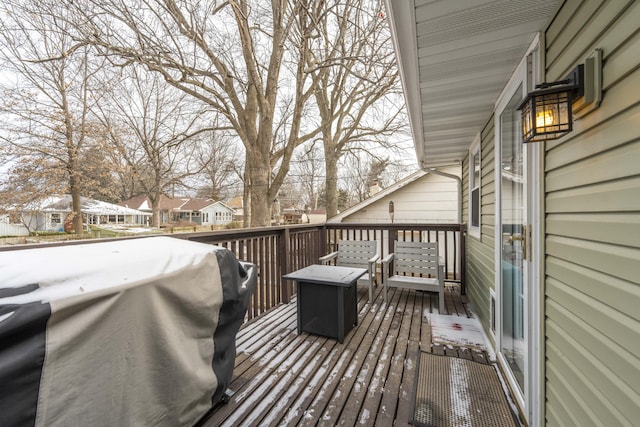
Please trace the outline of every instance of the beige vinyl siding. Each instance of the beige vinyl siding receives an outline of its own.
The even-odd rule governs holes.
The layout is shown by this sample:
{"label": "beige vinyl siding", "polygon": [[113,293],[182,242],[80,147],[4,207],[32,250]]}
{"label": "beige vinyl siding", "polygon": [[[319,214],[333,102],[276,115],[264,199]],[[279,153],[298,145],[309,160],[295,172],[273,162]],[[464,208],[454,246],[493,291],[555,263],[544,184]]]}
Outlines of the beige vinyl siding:
{"label": "beige vinyl siding", "polygon": [[545,264],[545,365],[546,421],[548,425],[636,425],[640,417],[640,261],[640,28],[640,1],[591,1],[566,1],[546,32],[547,81],[560,80],[597,47],[603,51],[603,100],[599,108],[574,122],[574,131],[563,139],[545,144],[546,259]]}
{"label": "beige vinyl siding", "polygon": [[[494,120],[492,115],[481,134],[481,231],[480,240],[468,234],[466,239],[467,247],[466,253],[467,269],[467,293],[480,320],[488,336],[493,339],[490,329],[490,290],[495,289],[495,254],[494,250],[495,214],[494,145]],[[469,157],[467,156],[463,163],[463,171],[464,175],[463,182],[463,217],[468,227],[469,211]]]}

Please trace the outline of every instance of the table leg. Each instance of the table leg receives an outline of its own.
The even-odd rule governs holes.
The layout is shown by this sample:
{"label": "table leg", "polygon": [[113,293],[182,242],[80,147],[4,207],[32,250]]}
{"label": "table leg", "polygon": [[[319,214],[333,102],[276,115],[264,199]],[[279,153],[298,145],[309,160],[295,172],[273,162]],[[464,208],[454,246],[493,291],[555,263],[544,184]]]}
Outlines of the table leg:
{"label": "table leg", "polygon": [[357,282],[353,284],[353,291],[354,295],[353,302],[354,307],[355,319],[354,325],[358,326],[358,319],[357,294]]}
{"label": "table leg", "polygon": [[335,289],[337,292],[338,308],[339,306],[338,315],[338,335],[337,339],[339,343],[343,343],[345,334],[345,323],[344,302],[344,298],[345,288],[335,287]]}
{"label": "table leg", "polygon": [[300,335],[302,331],[301,332],[302,327],[301,316],[301,297],[302,299],[301,285],[300,281],[296,281],[297,301],[297,331],[298,335]]}

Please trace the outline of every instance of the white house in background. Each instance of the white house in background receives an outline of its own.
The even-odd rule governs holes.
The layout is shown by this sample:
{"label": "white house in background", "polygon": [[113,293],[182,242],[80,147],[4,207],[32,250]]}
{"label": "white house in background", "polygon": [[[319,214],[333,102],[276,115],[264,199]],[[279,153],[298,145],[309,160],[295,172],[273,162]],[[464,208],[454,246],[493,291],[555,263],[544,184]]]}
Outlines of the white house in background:
{"label": "white house in background", "polygon": [[[185,198],[171,198],[161,195],[159,205],[161,223],[176,223],[184,221],[198,225],[225,225],[232,222],[235,211],[233,208],[222,202],[211,199]],[[120,203],[120,205],[132,207],[148,213],[150,215],[152,211],[151,204],[146,195],[140,195]]]}
{"label": "white house in background", "polygon": [[459,185],[461,173],[461,167],[454,166],[439,169],[438,171],[428,171],[420,170],[390,186],[379,191],[369,198],[351,207],[331,218],[327,222],[389,223],[390,218],[389,203],[393,201],[394,213],[394,222],[403,223],[459,223],[460,201]]}
{"label": "white house in background", "polygon": [[220,201],[196,199],[191,199],[181,208],[182,212],[193,209],[194,213],[199,213],[199,219],[195,218],[191,221],[203,225],[225,225],[230,223],[233,221],[234,209]]}
{"label": "white house in background", "polygon": [[[52,195],[20,208],[20,224],[26,229],[33,231],[44,231],[59,232],[64,231],[64,220],[71,212],[71,195],[65,194],[63,195]],[[84,224],[118,224],[147,225],[150,214],[137,210],[81,196],[81,207]],[[13,208],[14,212],[18,208]]]}

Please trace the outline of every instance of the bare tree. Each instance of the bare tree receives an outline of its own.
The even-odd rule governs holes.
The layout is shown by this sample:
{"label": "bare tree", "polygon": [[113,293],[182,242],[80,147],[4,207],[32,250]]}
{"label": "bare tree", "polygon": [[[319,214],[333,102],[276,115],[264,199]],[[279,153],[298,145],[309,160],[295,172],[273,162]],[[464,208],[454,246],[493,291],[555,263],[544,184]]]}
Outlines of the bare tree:
{"label": "bare tree", "polygon": [[367,184],[367,176],[369,169],[370,160],[366,158],[354,156],[350,156],[343,159],[341,163],[343,164],[343,172],[340,178],[340,181],[344,189],[347,193],[350,204],[360,202],[364,200],[368,197],[369,191]]}
{"label": "bare tree", "polygon": [[[135,5],[117,0],[86,0],[82,2],[69,2],[67,6],[75,11],[77,28],[84,34],[82,40],[122,59],[123,64],[138,63],[159,74],[170,84],[187,94],[207,104],[221,114],[243,142],[246,153],[244,175],[252,209],[251,225],[269,225],[269,206],[287,174],[294,148],[314,135],[318,129],[312,129],[309,135],[299,135],[305,103],[313,91],[306,69],[309,39],[317,34],[310,29],[316,22],[309,17],[307,1],[282,0],[278,1],[240,0],[196,2],[182,2],[174,0],[140,0]],[[275,132],[276,123],[286,124],[285,132]],[[277,115],[284,111],[288,112],[286,120]],[[281,109],[282,104],[289,104],[290,108]]]}
{"label": "bare tree", "polygon": [[111,171],[114,177],[115,192],[119,201],[127,200],[137,195],[145,193],[145,189],[152,186],[150,181],[151,173],[144,158],[138,159],[138,163],[130,165],[130,163],[136,160],[129,158],[129,161],[121,156],[121,149],[118,148],[120,141],[124,141],[131,138],[127,136],[128,132],[122,126],[118,129],[114,128],[109,128],[102,153],[106,162],[111,166]]}
{"label": "bare tree", "polygon": [[[36,161],[46,159],[49,167],[61,169],[64,173],[52,174],[65,180],[51,185],[56,188],[65,188],[72,196],[72,213],[75,232],[81,235],[83,228],[80,199],[81,193],[81,178],[80,165],[82,151],[87,143],[97,132],[96,121],[91,119],[90,110],[99,99],[103,85],[95,80],[96,73],[102,62],[94,56],[88,46],[78,46],[72,39],[71,29],[58,19],[67,16],[67,10],[57,2],[5,0],[0,8],[0,58],[3,70],[7,73],[1,83],[3,98],[0,104],[0,110],[3,115],[0,138],[7,144],[12,155],[22,158],[31,157]],[[40,189],[48,192],[49,185]]]}
{"label": "bare tree", "polygon": [[295,159],[295,167],[294,176],[300,190],[303,200],[303,204],[310,209],[314,210],[318,208],[319,189],[324,186],[324,161],[322,153],[322,148],[317,147],[316,144],[312,144],[305,150],[297,153]]}
{"label": "bare tree", "polygon": [[[12,219],[22,222],[31,232],[33,226],[37,226],[30,217],[26,222],[22,213],[38,211],[44,199],[48,196],[55,194],[62,194],[68,192],[68,180],[66,170],[58,159],[41,153],[28,152],[25,156],[13,157],[6,166],[5,178],[0,181],[0,207],[11,207],[6,213],[12,214]],[[83,196],[114,203],[120,200],[113,165],[104,154],[104,150],[109,148],[103,145],[97,146],[93,140],[90,144],[81,151],[78,162],[79,168],[78,172],[80,189]]]}
{"label": "bare tree", "polygon": [[109,104],[99,106],[100,116],[107,131],[108,138],[135,177],[138,185],[142,187],[152,206],[152,226],[160,226],[159,204],[161,195],[174,185],[182,185],[182,180],[200,172],[203,167],[192,161],[198,151],[198,138],[213,131],[211,124],[206,122],[206,112],[202,105],[190,101],[188,96],[168,85],[155,73],[145,72],[137,65],[126,68],[121,76]]}
{"label": "bare tree", "polygon": [[20,157],[13,157],[10,165],[7,165],[6,178],[0,182],[0,212],[9,215],[13,223],[21,223],[31,232],[36,230],[39,224],[30,219],[25,218],[24,212],[32,212],[38,210],[45,195],[63,193],[66,189],[65,169],[60,168],[56,161],[44,155],[36,155],[29,153],[29,155]]}
{"label": "bare tree", "polygon": [[386,138],[406,128],[406,122],[403,118],[404,106],[401,100],[398,74],[387,24],[380,12],[381,5],[376,1],[377,8],[365,7],[360,0],[346,0],[339,2],[326,3],[326,12],[320,15],[319,30],[322,34],[313,45],[308,64],[318,85],[314,94],[320,116],[326,171],[327,217],[335,216],[338,209],[338,162],[345,153],[371,150],[372,146],[389,146]]}
{"label": "bare tree", "polygon": [[384,173],[390,163],[389,158],[384,158],[382,159],[375,159],[370,162],[368,173],[367,171],[365,186],[369,188],[375,183],[382,187],[386,187],[386,183],[384,181]]}
{"label": "bare tree", "polygon": [[119,165],[114,158],[117,156],[109,155],[108,151],[115,152],[114,147],[101,139],[96,140],[92,140],[85,148],[80,155],[79,164],[81,195],[87,197],[111,203],[117,203],[122,200],[118,173]]}
{"label": "bare tree", "polygon": [[221,200],[230,197],[234,194],[240,183],[239,175],[235,172],[241,167],[241,162],[237,161],[242,155],[232,136],[219,131],[214,133],[207,134],[205,138],[202,138],[196,149],[195,160],[202,170],[197,179],[200,181],[196,184],[197,190],[197,196],[217,200]]}

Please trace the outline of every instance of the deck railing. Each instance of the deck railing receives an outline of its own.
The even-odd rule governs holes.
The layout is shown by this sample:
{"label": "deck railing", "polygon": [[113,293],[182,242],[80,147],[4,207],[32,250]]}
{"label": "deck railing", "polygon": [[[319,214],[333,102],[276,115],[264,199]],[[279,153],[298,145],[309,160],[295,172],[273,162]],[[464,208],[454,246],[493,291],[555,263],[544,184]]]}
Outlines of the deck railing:
{"label": "deck railing", "polygon": [[[250,262],[258,266],[258,281],[247,316],[251,319],[280,304],[289,302],[295,290],[293,282],[282,280],[283,275],[318,262],[320,257],[336,250],[339,240],[376,240],[381,258],[392,252],[395,240],[424,241],[438,242],[441,256],[445,261],[446,280],[460,283],[461,293],[465,295],[465,224],[426,224],[382,223],[369,224],[355,223],[327,223],[325,224],[281,226],[258,228],[175,234],[172,237],[222,246],[232,251],[238,259]],[[1,247],[0,251],[44,247],[118,240],[114,239],[90,240],[52,244],[16,246],[11,248]]]}
{"label": "deck railing", "polygon": [[176,234],[171,236],[183,239],[222,246],[233,252],[237,258],[250,262],[258,266],[258,281],[247,315],[249,319],[257,316],[281,303],[289,302],[294,292],[294,284],[282,279],[283,275],[301,268],[317,263],[321,254],[323,238],[323,227],[316,225],[271,227],[210,232]]}
{"label": "deck railing", "polygon": [[249,319],[255,317],[281,303],[289,302],[295,290],[293,283],[282,279],[283,275],[318,262],[319,257],[335,250],[340,240],[376,240],[381,258],[393,251],[394,240],[438,242],[441,256],[445,261],[446,280],[459,283],[463,294],[465,293],[465,259],[464,248],[465,228],[464,224],[393,224],[329,223],[319,225],[302,225],[196,233],[186,233],[173,236],[179,238],[223,246],[230,250],[240,259],[256,264],[260,268],[257,286],[248,315]]}

